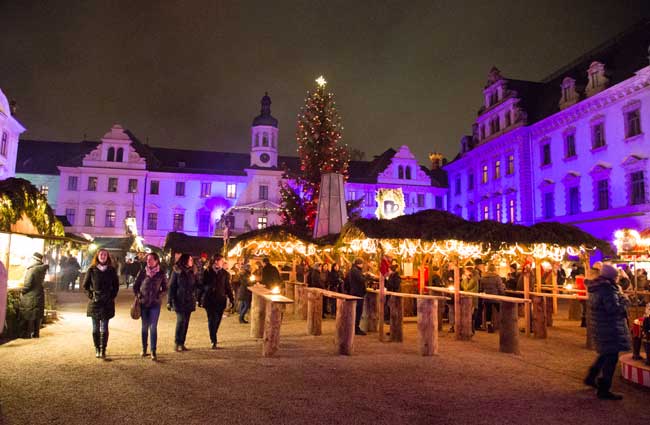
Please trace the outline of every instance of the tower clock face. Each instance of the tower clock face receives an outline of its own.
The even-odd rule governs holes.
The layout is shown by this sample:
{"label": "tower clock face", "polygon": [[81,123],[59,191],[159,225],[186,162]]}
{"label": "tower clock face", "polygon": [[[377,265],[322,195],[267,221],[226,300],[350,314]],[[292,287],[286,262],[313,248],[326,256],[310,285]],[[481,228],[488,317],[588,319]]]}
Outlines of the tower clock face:
{"label": "tower clock face", "polygon": [[260,161],[263,163],[268,163],[270,161],[270,157],[269,154],[265,153],[262,153],[259,157]]}

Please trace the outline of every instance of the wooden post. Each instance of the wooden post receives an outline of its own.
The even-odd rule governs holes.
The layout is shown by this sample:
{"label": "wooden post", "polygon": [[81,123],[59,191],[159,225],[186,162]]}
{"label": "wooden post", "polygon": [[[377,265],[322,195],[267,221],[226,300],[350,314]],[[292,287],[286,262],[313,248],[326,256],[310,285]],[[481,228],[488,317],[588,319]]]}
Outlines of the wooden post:
{"label": "wooden post", "polygon": [[263,350],[262,355],[265,357],[270,357],[278,350],[279,344],[280,330],[282,319],[282,313],[284,306],[283,304],[274,302],[269,302],[266,311],[264,324],[263,343]]}
{"label": "wooden post", "polygon": [[417,299],[417,318],[418,338],[420,353],[423,356],[433,356],[434,354],[438,354],[438,316],[436,312],[438,309],[438,299]]}
{"label": "wooden post", "polygon": [[[295,277],[294,275],[294,279],[290,279],[289,281],[285,281],[285,287],[284,294],[286,297],[291,299],[295,301],[295,290],[294,288],[295,286],[293,282],[295,282]],[[294,304],[292,303],[293,304],[289,304],[285,307],[285,311],[288,315],[294,312]],[[294,271],[295,269],[295,263],[294,265]]]}
{"label": "wooden post", "polygon": [[499,338],[499,352],[520,354],[518,336],[518,323],[517,304],[509,302],[501,302]]}
{"label": "wooden post", "polygon": [[547,338],[546,321],[545,305],[545,301],[544,297],[538,296],[532,296],[533,306],[533,321],[534,337],[539,339],[543,339]]}
{"label": "wooden post", "polygon": [[266,303],[265,299],[260,295],[253,292],[252,296],[252,300],[250,314],[250,319],[251,329],[250,333],[251,337],[256,338],[263,338],[264,332],[265,311]]}
{"label": "wooden post", "polygon": [[437,321],[438,325],[437,326],[437,330],[442,332],[443,328],[443,319],[445,304],[444,302],[437,302],[437,300],[436,299]]}
{"label": "wooden post", "polygon": [[294,312],[297,319],[302,320],[307,320],[307,308],[306,291],[307,287],[303,285],[295,285],[294,289],[295,297],[295,308]]}
{"label": "wooden post", "polygon": [[552,327],[553,325],[553,318],[554,308],[557,303],[557,298],[553,297],[552,300],[548,298],[545,299],[545,306],[546,322],[546,326],[548,327]]}
{"label": "wooden post", "polygon": [[426,284],[424,280],[425,272],[425,267],[423,263],[421,263],[421,264],[418,268],[418,294],[422,295],[423,293],[424,288],[425,284]]}
{"label": "wooden post", "polygon": [[320,290],[316,288],[307,288],[307,295],[308,299],[307,306],[307,333],[310,335],[322,335],[322,312],[323,296]]}
{"label": "wooden post", "polygon": [[459,296],[459,314],[455,315],[457,322],[455,323],[456,339],[466,341],[471,340],[473,334],[472,323],[472,315],[473,307],[472,298],[467,296]]}
{"label": "wooden post", "polygon": [[[379,292],[377,306],[378,326],[377,328],[378,332],[378,337],[379,341],[384,341],[384,323],[385,285],[385,281],[384,277],[381,273],[381,270],[379,270]],[[381,265],[381,255],[380,255],[378,264]]]}
{"label": "wooden post", "polygon": [[[457,263],[449,264],[453,267],[454,277],[454,320],[456,328],[456,333],[457,339],[462,339],[460,329],[459,331],[459,326],[463,327],[461,324],[462,319],[461,318],[460,285],[460,271],[459,267]],[[469,313],[470,317],[470,333],[471,331],[471,314],[472,316],[471,299],[470,301]]]}
{"label": "wooden post", "polygon": [[[530,307],[529,303],[524,303],[524,312],[525,332],[526,336],[530,336],[531,332],[530,322],[531,314]],[[523,275],[524,291],[524,299],[530,300],[530,272],[526,272],[522,271]]]}
{"label": "wooden post", "polygon": [[[365,303],[366,323],[366,332],[376,332],[378,328],[378,302],[379,294],[367,292],[364,298]],[[381,317],[383,322],[383,311]]]}
{"label": "wooden post", "polygon": [[[552,276],[552,292],[555,296],[559,293],[558,288],[557,275],[558,269],[557,271],[556,267],[561,267],[561,264],[557,263],[552,268],[551,274]],[[554,297],[552,305],[553,305],[552,313],[557,315],[558,307],[558,299]],[[552,326],[552,323],[551,324],[548,326]],[[551,321],[552,322],[552,318]]]}
{"label": "wooden post", "polygon": [[571,320],[575,320],[580,321],[582,318],[582,306],[579,300],[575,299],[571,299],[569,305],[569,312],[568,319]]}
{"label": "wooden post", "polygon": [[541,288],[542,282],[542,272],[541,259],[535,259],[535,274],[536,280],[535,291],[538,292],[542,292]]}
{"label": "wooden post", "polygon": [[390,311],[390,340],[394,342],[403,342],[403,298],[395,296],[391,296],[388,302]]}
{"label": "wooden post", "polygon": [[354,334],[355,330],[356,300],[337,299],[335,343],[338,353],[342,355],[351,355],[353,351]]}

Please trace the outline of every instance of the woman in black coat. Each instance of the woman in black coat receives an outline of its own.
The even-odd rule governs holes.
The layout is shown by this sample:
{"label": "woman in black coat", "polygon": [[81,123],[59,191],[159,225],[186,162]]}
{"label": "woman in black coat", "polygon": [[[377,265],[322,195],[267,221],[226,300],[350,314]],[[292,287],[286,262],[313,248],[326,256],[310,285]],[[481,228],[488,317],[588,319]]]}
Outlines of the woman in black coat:
{"label": "woman in black coat", "polygon": [[28,267],[25,277],[25,283],[22,289],[22,294],[20,300],[20,312],[21,320],[25,322],[27,338],[38,338],[40,334],[40,327],[42,319],[44,316],[44,310],[45,298],[43,285],[48,266],[42,263],[43,256],[39,253],[33,253],[32,262]]}
{"label": "woman in black coat", "polygon": [[182,254],[173,268],[169,285],[168,301],[167,308],[176,312],[175,351],[187,351],[185,344],[191,313],[195,310],[196,300],[195,294],[196,284],[196,275],[194,274],[193,259],[189,254]]}
{"label": "woman in black coat", "polygon": [[108,324],[110,319],[114,317],[115,313],[115,299],[119,290],[119,280],[116,269],[112,266],[112,262],[109,253],[104,249],[99,249],[95,255],[85,277],[83,288],[85,292],[90,300],[87,307],[87,316],[92,318],[93,332],[92,332],[96,358],[106,358],[106,349],[109,335]]}
{"label": "woman in black coat", "polygon": [[147,254],[146,259],[146,266],[139,274],[134,284],[133,288],[134,294],[140,303],[141,309],[141,334],[142,348],[141,357],[147,357],[147,341],[150,334],[151,352],[151,359],[157,362],[157,327],[160,314],[162,300],[168,289],[168,284],[166,274],[160,264],[160,258],[156,253],[152,252]]}
{"label": "woman in black coat", "polygon": [[250,264],[245,264],[242,269],[240,276],[240,283],[237,294],[240,303],[239,312],[239,322],[243,324],[249,323],[245,320],[245,316],[249,309],[251,304],[252,298],[252,292],[246,289],[252,285],[251,278],[251,269]]}
{"label": "woman in black coat", "polygon": [[198,296],[199,306],[205,308],[208,320],[209,333],[212,345],[211,349],[217,349],[217,333],[228,299],[234,306],[234,299],[232,289],[230,283],[230,274],[223,268],[224,260],[221,255],[217,255],[204,273]]}

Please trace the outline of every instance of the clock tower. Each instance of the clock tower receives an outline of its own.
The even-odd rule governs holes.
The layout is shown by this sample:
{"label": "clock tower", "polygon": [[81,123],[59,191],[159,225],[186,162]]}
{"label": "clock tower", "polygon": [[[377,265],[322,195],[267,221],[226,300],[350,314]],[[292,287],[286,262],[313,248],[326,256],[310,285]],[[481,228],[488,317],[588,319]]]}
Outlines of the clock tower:
{"label": "clock tower", "polygon": [[254,118],[251,131],[251,167],[269,168],[273,168],[277,167],[278,138],[278,120],[272,116],[270,108],[271,100],[266,92],[264,96],[261,100],[261,111],[260,115]]}

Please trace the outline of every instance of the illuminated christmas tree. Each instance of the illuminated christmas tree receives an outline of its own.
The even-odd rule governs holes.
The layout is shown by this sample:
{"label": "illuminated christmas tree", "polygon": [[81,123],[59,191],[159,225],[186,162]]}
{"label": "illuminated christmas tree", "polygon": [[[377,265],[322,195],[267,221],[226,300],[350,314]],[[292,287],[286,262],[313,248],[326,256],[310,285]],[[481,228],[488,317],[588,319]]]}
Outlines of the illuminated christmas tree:
{"label": "illuminated christmas tree", "polygon": [[282,190],[282,213],[284,224],[301,226],[306,225],[309,230],[313,229],[317,207],[321,178],[322,173],[338,173],[347,178],[349,159],[350,155],[347,146],[340,143],[342,128],[339,115],[336,109],[333,94],[326,91],[326,80],[321,76],[316,80],[317,84],[316,90],[308,93],[305,103],[298,116],[296,137],[300,162],[300,170],[296,176],[287,176],[296,180],[296,189],[284,184]]}

